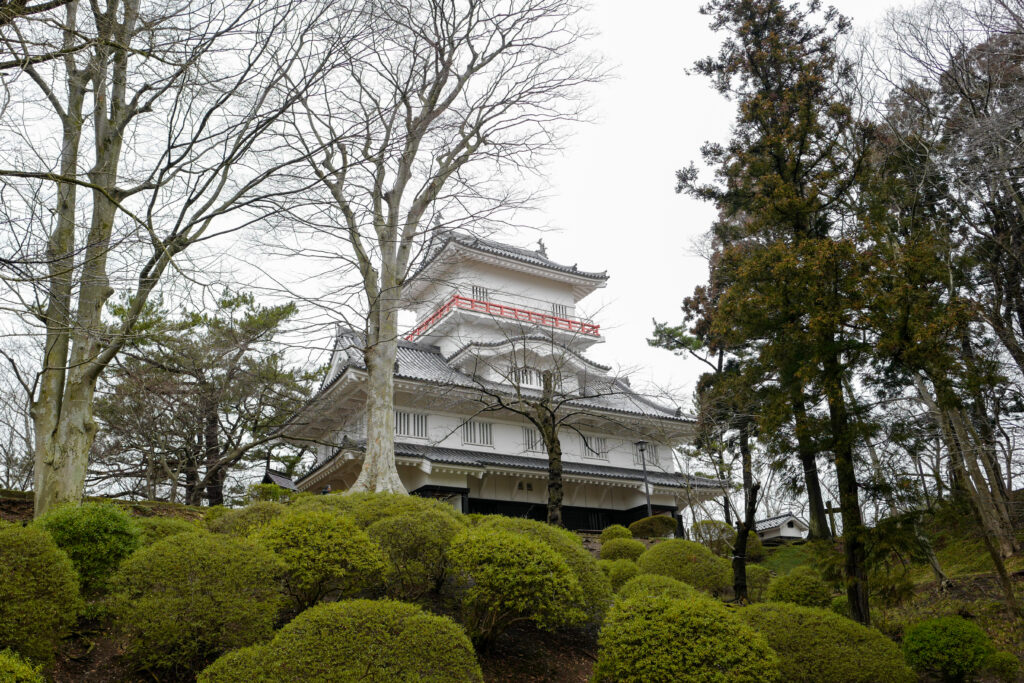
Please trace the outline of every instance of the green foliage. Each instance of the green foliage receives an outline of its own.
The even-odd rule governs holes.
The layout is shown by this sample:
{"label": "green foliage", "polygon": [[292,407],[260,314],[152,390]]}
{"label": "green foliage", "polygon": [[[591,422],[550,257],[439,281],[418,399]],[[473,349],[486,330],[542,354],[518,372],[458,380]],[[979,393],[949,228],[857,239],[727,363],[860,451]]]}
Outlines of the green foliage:
{"label": "green foliage", "polygon": [[8,649],[0,650],[0,680],[4,683],[46,683],[41,671],[41,666],[33,666]]}
{"label": "green foliage", "polygon": [[44,515],[36,523],[41,524],[71,560],[79,576],[83,592],[94,593],[105,588],[110,577],[122,561],[130,555],[139,545],[138,531],[129,514],[121,508],[111,503],[87,502],[79,506],[65,505]]}
{"label": "green foliage", "polygon": [[766,603],[744,607],[736,612],[739,618],[763,635],[779,656],[782,679],[796,683],[912,683],[917,679],[907,666],[897,645],[880,633],[827,610],[784,603]]}
{"label": "green foliage", "polygon": [[318,507],[323,506],[351,517],[360,528],[366,528],[375,522],[385,518],[400,515],[415,515],[422,511],[429,510],[448,515],[457,520],[463,516],[449,504],[439,500],[412,495],[385,493],[357,492],[358,493],[331,494],[306,498],[296,502],[297,506],[304,507],[309,506]]}
{"label": "green foliage", "polygon": [[286,503],[290,501],[297,493],[276,484],[270,484],[251,484],[247,489],[245,495],[245,503],[248,504],[259,501],[279,502]]}
{"label": "green foliage", "polygon": [[10,648],[20,655],[35,662],[46,665],[53,660],[58,644],[74,624],[81,606],[79,594],[79,579],[70,560],[45,531],[37,527],[0,523],[0,649]]}
{"label": "green foliage", "polygon": [[598,561],[598,565],[610,581],[613,591],[618,591],[623,584],[637,575],[639,571],[635,562],[628,559],[603,559]]}
{"label": "green foliage", "polygon": [[440,585],[445,576],[447,568],[447,552],[454,537],[464,526],[457,518],[435,509],[425,509],[413,514],[405,513],[378,520],[368,527],[366,533],[380,546],[387,558],[386,587],[391,596],[407,600],[415,600]]}
{"label": "green foliage", "polygon": [[449,555],[453,576],[460,582],[462,590],[461,601],[465,624],[472,637],[482,643],[489,644],[514,621],[528,619],[544,630],[583,623],[588,616],[580,607],[583,597],[578,580],[563,557],[546,544],[528,536],[496,528],[480,527],[461,532],[454,540]]}
{"label": "green foliage", "polygon": [[982,669],[985,663],[995,653],[995,648],[983,630],[975,624],[959,616],[947,616],[922,621],[906,629],[903,644],[906,660],[915,671],[936,675],[944,681],[958,682],[967,680]]}
{"label": "green foliage", "polygon": [[676,683],[704,683],[710,681],[736,683],[763,683],[779,680],[779,661],[763,636],[743,624],[722,605],[704,596],[682,600],[663,595],[642,595],[615,602],[600,632],[598,660],[594,672],[594,681],[620,683],[658,681],[672,681]]}
{"label": "green foliage", "polygon": [[602,545],[607,542],[614,539],[631,539],[633,536],[629,529],[622,525],[614,524],[605,528],[601,533],[599,539]]}
{"label": "green foliage", "polygon": [[760,537],[752,530],[748,532],[748,537],[746,549],[746,559],[750,562],[761,562],[765,557],[765,551]]}
{"label": "green foliage", "polygon": [[661,515],[654,515],[654,516],[643,518],[630,524],[628,528],[634,538],[662,538],[670,536],[674,534],[676,530],[676,520],[669,516]]}
{"label": "green foliage", "polygon": [[123,563],[114,583],[117,590],[111,605],[116,625],[127,638],[125,657],[139,668],[170,672],[180,675],[198,671],[224,652],[263,640],[270,636],[282,602],[280,578],[284,570],[278,558],[270,551],[251,541],[205,533],[177,535],[141,549]]}
{"label": "green foliage", "polygon": [[830,604],[831,611],[841,616],[848,617],[850,616],[848,599],[846,595],[841,595],[833,598]]}
{"label": "green foliage", "polygon": [[225,534],[238,537],[247,536],[270,523],[288,508],[284,505],[279,503],[267,501],[259,501],[238,509],[230,509],[218,508],[224,511],[207,516],[207,526],[209,530],[215,533]]}
{"label": "green foliage", "polygon": [[833,598],[829,587],[815,570],[809,567],[798,567],[788,574],[772,579],[768,586],[766,596],[769,601],[791,603],[807,607],[829,607]]}
{"label": "green foliage", "polygon": [[641,595],[651,597],[662,595],[675,599],[681,599],[686,600],[698,598],[704,595],[689,585],[670,577],[652,574],[641,574],[629,580],[619,589],[617,594],[620,599],[630,599]]}
{"label": "green foliage", "polygon": [[722,558],[716,557],[704,545],[680,538],[655,544],[637,559],[641,573],[657,574],[677,579],[698,589],[716,595],[721,595],[732,588],[732,572],[730,563]]}
{"label": "green foliage", "polygon": [[1020,668],[1020,662],[1014,654],[1004,651],[996,651],[985,660],[982,668],[985,673],[995,678],[1002,683],[1012,683],[1018,680]]}
{"label": "green foliage", "polygon": [[132,521],[136,528],[140,545],[147,546],[176,534],[190,532],[198,532],[202,530],[197,524],[181,518],[156,515],[147,517],[134,517]]}
{"label": "green foliage", "polygon": [[703,520],[694,524],[692,528],[693,539],[707,547],[714,554],[721,557],[731,557],[737,536],[736,530],[731,525],[718,520]]}
{"label": "green foliage", "polygon": [[287,569],[284,580],[285,591],[292,599],[299,611],[315,604],[325,597],[349,598],[380,584],[387,565],[382,550],[347,517],[323,510],[300,508],[281,514],[253,534],[252,538],[275,553],[283,562]]}
{"label": "green foliage", "polygon": [[447,618],[426,613],[414,605],[393,601],[352,600],[319,605],[302,613],[278,632],[270,643],[228,653],[199,675],[198,683],[288,683],[302,681],[307,683],[421,681],[428,683],[471,683],[483,680],[471,643],[459,626]]}
{"label": "green foliage", "polygon": [[642,554],[646,551],[646,546],[639,540],[619,538],[602,543],[600,551],[601,560],[614,560],[623,559],[634,561]]}
{"label": "green foliage", "polygon": [[752,602],[760,602],[765,600],[767,595],[767,590],[771,580],[771,574],[769,570],[759,565],[755,564],[747,563],[746,568],[748,596]]}
{"label": "green foliage", "polygon": [[809,565],[815,562],[815,542],[798,544],[778,546],[765,550],[765,559],[759,563],[777,575],[782,575],[788,573],[798,566]]}
{"label": "green foliage", "polygon": [[600,622],[612,601],[612,587],[605,573],[601,571],[593,557],[582,545],[582,540],[576,533],[541,522],[519,518],[511,518],[493,514],[485,519],[483,526],[527,535],[546,544],[563,558],[578,581],[582,594],[582,600],[577,606],[587,613],[589,620],[596,624]]}

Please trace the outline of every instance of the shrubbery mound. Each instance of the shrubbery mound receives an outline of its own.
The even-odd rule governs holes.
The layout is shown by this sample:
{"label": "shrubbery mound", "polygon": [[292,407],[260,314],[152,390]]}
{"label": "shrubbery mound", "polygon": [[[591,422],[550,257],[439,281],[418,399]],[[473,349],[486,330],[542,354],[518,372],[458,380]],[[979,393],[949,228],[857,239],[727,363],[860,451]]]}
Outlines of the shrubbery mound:
{"label": "shrubbery mound", "polygon": [[438,683],[483,681],[482,675],[469,640],[459,626],[446,617],[430,615],[414,605],[388,600],[354,600],[318,605],[302,613],[275,635],[271,642],[224,655],[198,677],[199,683],[289,683],[300,681],[309,683],[419,681]]}
{"label": "shrubbery mound", "polygon": [[807,607],[820,607],[827,608],[831,606],[832,596],[830,588],[815,570],[806,566],[795,567],[789,574],[772,579],[768,585],[766,596],[767,600],[774,602],[785,602]]}
{"label": "shrubbery mound", "polygon": [[280,503],[265,501],[258,501],[239,509],[231,510],[220,508],[211,508],[207,518],[207,526],[209,530],[218,533],[239,537],[245,536],[265,526],[289,508]]}
{"label": "shrubbery mound", "polygon": [[123,563],[113,582],[117,592],[112,601],[112,610],[117,627],[127,638],[125,655],[137,667],[181,675],[200,670],[226,651],[256,643],[269,637],[283,600],[280,588],[281,562],[272,552],[253,542],[206,533],[181,534],[141,549]]}
{"label": "shrubbery mound", "polygon": [[41,673],[41,668],[30,664],[9,649],[0,651],[0,680],[4,683],[46,683]]}
{"label": "shrubbery mound", "polygon": [[747,563],[746,568],[748,597],[753,602],[761,602],[766,599],[767,589],[771,580],[771,572],[765,567],[755,564]]}
{"label": "shrubbery mound", "polygon": [[349,516],[363,529],[380,520],[397,515],[416,515],[425,510],[435,511],[449,516],[459,521],[463,516],[450,505],[440,500],[412,495],[400,494],[359,492],[357,493],[333,494],[303,498],[294,504],[300,507],[324,507]]}
{"label": "shrubbery mound", "polygon": [[0,522],[0,649],[9,648],[21,656],[43,665],[50,663],[61,640],[75,622],[81,606],[79,595],[79,580],[71,562],[44,530],[34,526],[25,527]]}
{"label": "shrubbery mound", "polygon": [[49,533],[56,543],[70,558],[80,578],[82,590],[86,592],[96,592],[104,589],[110,577],[122,561],[130,555],[139,545],[138,531],[129,513],[114,504],[97,502],[86,502],[79,506],[66,505],[49,512],[37,521]]}
{"label": "shrubbery mound", "polygon": [[485,528],[495,528],[526,535],[546,544],[563,558],[578,581],[581,591],[581,596],[578,606],[586,613],[589,620],[596,624],[600,622],[610,605],[612,598],[612,588],[608,577],[601,571],[592,555],[583,547],[581,538],[573,532],[544,523],[526,519],[492,515],[479,522]]}
{"label": "shrubbery mound", "polygon": [[637,559],[641,573],[658,574],[676,579],[714,595],[720,595],[729,590],[732,584],[732,572],[729,562],[712,554],[708,549],[701,544],[681,539],[676,539],[655,544]]}
{"label": "shrubbery mound", "polygon": [[620,538],[629,539],[633,538],[633,536],[629,529],[622,525],[614,524],[607,527],[601,532],[599,539],[602,545],[611,540]]}
{"label": "shrubbery mound", "polygon": [[639,570],[635,562],[631,560],[625,559],[609,560],[603,559],[598,561],[598,565],[608,578],[611,584],[613,591],[618,591],[623,584],[637,575]]}
{"label": "shrubbery mound", "polygon": [[660,681],[687,683],[727,682],[732,683],[764,683],[779,680],[779,660],[762,635],[745,625],[718,602],[704,596],[682,600],[665,596],[640,595],[631,599],[615,601],[600,632],[598,659],[593,681],[622,683]]}
{"label": "shrubbery mound", "polygon": [[353,598],[371,587],[383,585],[383,576],[386,566],[384,555],[376,543],[349,518],[328,511],[305,508],[288,511],[278,516],[253,534],[252,538],[282,559],[287,569],[284,579],[285,590],[299,610],[309,607],[326,597]]}
{"label": "shrubbery mound", "polygon": [[464,527],[455,517],[433,509],[426,509],[414,513],[404,513],[379,520],[370,525],[366,531],[370,538],[380,546],[388,560],[388,567],[385,578],[388,593],[393,597],[414,601],[441,584],[447,572],[447,552],[455,535]]}
{"label": "shrubbery mound", "polygon": [[136,517],[132,520],[137,530],[140,545],[146,546],[179,533],[201,531],[200,527],[196,524],[180,518],[155,515],[148,517]]}
{"label": "shrubbery mound", "polygon": [[634,538],[661,538],[673,535],[676,530],[676,520],[671,517],[663,515],[654,515],[654,516],[643,518],[634,522],[629,525],[628,529]]}
{"label": "shrubbery mound", "polygon": [[764,636],[779,656],[782,679],[796,683],[911,683],[917,679],[907,666],[897,645],[878,631],[861,625],[825,609],[804,607],[786,603],[765,603],[746,607],[737,611],[739,618]]}
{"label": "shrubbery mound", "polygon": [[449,555],[452,573],[462,590],[463,622],[474,639],[485,644],[492,642],[503,630],[516,621],[528,620],[544,630],[583,623],[588,615],[579,607],[583,600],[579,583],[563,557],[546,544],[529,536],[487,526],[466,529],[454,539]]}
{"label": "shrubbery mound", "polygon": [[670,577],[652,574],[641,574],[629,580],[619,588],[617,595],[621,599],[629,599],[640,596],[646,596],[651,597],[663,595],[676,599],[689,599],[698,598],[704,596],[698,590],[687,584]]}
{"label": "shrubbery mound", "polygon": [[646,546],[640,541],[632,539],[614,539],[607,542],[602,543],[600,551],[601,559],[606,560],[617,560],[624,559],[632,561],[636,561],[646,550]]}
{"label": "shrubbery mound", "polygon": [[996,651],[989,638],[980,627],[960,616],[946,616],[926,620],[909,627],[904,633],[903,648],[907,663],[919,673],[936,675],[945,681],[965,681],[983,669],[986,662]]}
{"label": "shrubbery mound", "polygon": [[713,553],[721,557],[730,557],[737,537],[737,531],[730,525],[720,520],[704,520],[695,523],[692,528],[693,540],[707,547]]}

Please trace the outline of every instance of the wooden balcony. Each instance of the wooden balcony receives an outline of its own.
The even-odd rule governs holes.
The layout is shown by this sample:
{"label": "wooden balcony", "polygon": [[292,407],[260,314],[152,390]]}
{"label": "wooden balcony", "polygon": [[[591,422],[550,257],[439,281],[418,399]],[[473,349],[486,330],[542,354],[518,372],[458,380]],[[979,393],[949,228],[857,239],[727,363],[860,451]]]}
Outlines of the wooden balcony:
{"label": "wooden balcony", "polygon": [[457,309],[470,311],[499,318],[534,324],[596,338],[600,338],[599,325],[580,319],[557,316],[551,313],[545,313],[503,303],[473,299],[456,293],[428,317],[405,336],[406,341],[414,341],[452,311]]}

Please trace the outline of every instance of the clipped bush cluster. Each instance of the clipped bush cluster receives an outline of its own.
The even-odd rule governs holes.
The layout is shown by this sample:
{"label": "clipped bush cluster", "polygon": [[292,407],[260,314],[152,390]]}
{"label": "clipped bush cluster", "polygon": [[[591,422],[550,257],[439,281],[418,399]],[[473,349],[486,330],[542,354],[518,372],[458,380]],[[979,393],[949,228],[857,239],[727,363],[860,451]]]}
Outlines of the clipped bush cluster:
{"label": "clipped bush cluster", "polygon": [[693,540],[707,547],[713,553],[721,557],[730,557],[737,538],[737,531],[730,525],[720,520],[704,520],[695,523],[692,528]]}
{"label": "clipped bush cluster", "polygon": [[228,510],[219,507],[211,509],[206,519],[208,529],[213,532],[239,537],[243,537],[265,526],[285,511],[287,507],[280,503],[265,501],[258,501],[240,509]]}
{"label": "clipped bush cluster", "polygon": [[779,680],[779,660],[763,636],[744,624],[721,604],[707,597],[675,599],[666,595],[639,595],[631,599],[615,601],[600,632],[598,660],[594,672],[594,681],[624,683],[630,682],[671,681],[678,683],[704,683],[708,681],[727,681],[731,683],[765,683]]}
{"label": "clipped bush cluster", "polygon": [[748,597],[753,602],[762,602],[766,600],[767,590],[771,580],[771,572],[765,567],[755,564],[747,563],[746,568]]}
{"label": "clipped bush cluster", "polygon": [[904,634],[903,647],[906,660],[914,670],[920,673],[936,675],[945,681],[964,681],[981,671],[987,662],[995,653],[995,648],[989,638],[979,626],[960,616],[946,616],[925,620],[907,628]]}
{"label": "clipped bush cluster", "polygon": [[663,595],[676,599],[682,599],[686,600],[697,598],[703,595],[694,588],[678,580],[665,576],[650,574],[641,574],[629,580],[619,589],[617,594],[620,599],[628,599],[640,596],[653,597]]}
{"label": "clipped bush cluster", "polygon": [[286,568],[284,579],[285,590],[299,611],[311,606],[326,597],[354,597],[373,586],[382,584],[386,565],[384,556],[379,547],[347,517],[320,510],[307,508],[291,510],[278,516],[255,532],[252,537],[282,560]]}
{"label": "clipped bush cluster", "polygon": [[401,599],[415,601],[431,590],[439,587],[447,572],[447,553],[453,539],[464,526],[457,518],[435,509],[425,509],[417,514],[405,513],[384,518],[369,525],[366,531],[369,537],[379,545],[388,559],[385,581],[388,594]]}
{"label": "clipped bush cluster", "polygon": [[130,515],[121,508],[111,503],[87,502],[79,506],[69,505],[60,507],[46,514],[37,521],[50,535],[59,547],[68,555],[78,574],[83,592],[92,593],[105,589],[107,581],[123,560],[129,556],[139,545],[138,531]]}
{"label": "clipped bush cluster", "polygon": [[452,572],[463,588],[462,599],[463,622],[473,639],[487,646],[514,621],[527,619],[544,630],[583,623],[588,616],[580,607],[583,597],[579,582],[563,557],[544,543],[528,536],[497,528],[480,527],[464,530],[454,539],[449,555]]}
{"label": "clipped bush cluster", "polygon": [[46,665],[53,660],[59,643],[74,623],[81,608],[79,593],[79,580],[71,562],[44,530],[35,526],[26,527],[0,522],[0,649],[10,649],[19,655],[37,664]]}
{"label": "clipped bush cluster", "polygon": [[310,683],[332,683],[336,681],[422,681],[430,683],[478,682],[483,680],[471,643],[459,626],[447,618],[428,614],[415,605],[389,600],[352,600],[319,605],[305,611],[279,631],[269,643],[245,648],[225,655],[200,674],[198,683],[289,683],[300,680]]}
{"label": "clipped bush cluster", "polygon": [[646,547],[641,541],[630,539],[618,538],[620,539],[613,539],[601,545],[600,554],[602,560],[618,560],[623,559],[633,561],[637,560],[641,554],[645,553]]}
{"label": "clipped bush cluster", "polygon": [[736,612],[740,619],[763,635],[779,657],[782,680],[797,683],[911,683],[917,679],[907,666],[897,645],[881,633],[824,609],[803,607],[787,603],[765,603],[746,607]]}
{"label": "clipped bush cluster", "polygon": [[731,589],[732,581],[732,572],[730,563],[726,560],[713,555],[706,547],[698,543],[681,539],[676,539],[655,544],[637,559],[639,568],[642,573],[656,574],[671,577],[714,595],[721,595]]}
{"label": "clipped bush cluster", "polygon": [[598,561],[598,565],[608,578],[611,584],[613,591],[618,591],[623,584],[637,575],[639,571],[635,562],[631,560],[625,559],[609,560],[603,559]]}
{"label": "clipped bush cluster", "polygon": [[631,539],[633,536],[629,529],[622,525],[614,524],[605,528],[601,533],[599,539],[602,545],[614,539]]}
{"label": "clipped bush cluster", "polygon": [[7,683],[46,683],[41,671],[41,667],[31,665],[9,649],[0,650],[0,681]]}
{"label": "clipped bush cluster", "polygon": [[201,531],[200,527],[196,524],[180,518],[155,515],[147,517],[135,517],[132,521],[136,528],[140,545],[146,546],[179,533]]}
{"label": "clipped bush cluster", "polygon": [[807,607],[831,607],[832,595],[830,588],[814,569],[806,566],[801,566],[793,569],[790,573],[772,579],[768,586],[766,596],[769,601],[791,603]]}
{"label": "clipped bush cluster", "polygon": [[634,522],[629,525],[628,529],[635,538],[661,538],[672,536],[676,530],[676,520],[670,516],[660,515],[654,515],[654,516],[643,518]]}
{"label": "clipped bush cluster", "polygon": [[354,493],[313,496],[299,500],[296,505],[302,507],[324,507],[352,518],[358,526],[365,529],[375,522],[385,518],[400,515],[417,515],[425,511],[436,511],[460,521],[461,514],[450,505],[437,499],[401,494],[358,492]]}
{"label": "clipped bush cluster", "polygon": [[281,562],[273,553],[253,542],[207,533],[187,533],[163,540],[140,550],[123,563],[114,581],[116,593],[112,602],[112,612],[117,626],[127,639],[125,654],[129,661],[142,668],[179,674],[198,671],[225,652],[269,638],[283,600],[280,587]]}

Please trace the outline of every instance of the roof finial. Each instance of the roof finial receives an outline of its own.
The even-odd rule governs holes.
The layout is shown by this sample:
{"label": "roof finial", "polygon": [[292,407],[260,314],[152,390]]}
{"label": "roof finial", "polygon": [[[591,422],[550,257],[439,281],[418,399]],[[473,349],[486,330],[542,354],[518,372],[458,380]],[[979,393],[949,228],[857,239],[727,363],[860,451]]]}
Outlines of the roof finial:
{"label": "roof finial", "polygon": [[547,258],[547,254],[546,247],[542,238],[538,239],[538,247],[537,251],[542,257]]}

